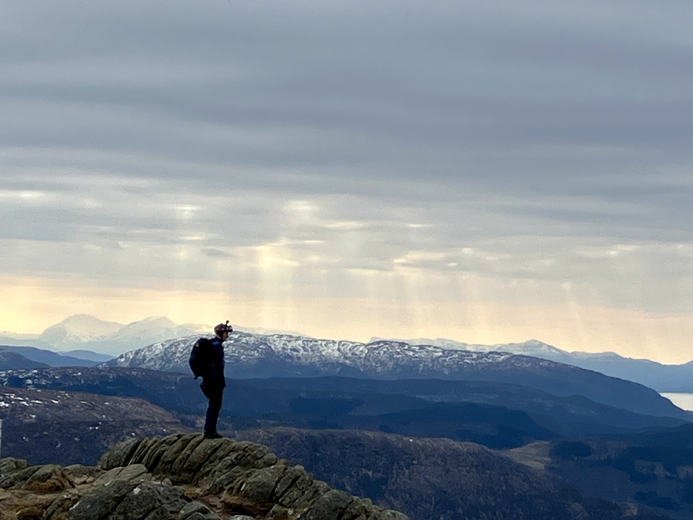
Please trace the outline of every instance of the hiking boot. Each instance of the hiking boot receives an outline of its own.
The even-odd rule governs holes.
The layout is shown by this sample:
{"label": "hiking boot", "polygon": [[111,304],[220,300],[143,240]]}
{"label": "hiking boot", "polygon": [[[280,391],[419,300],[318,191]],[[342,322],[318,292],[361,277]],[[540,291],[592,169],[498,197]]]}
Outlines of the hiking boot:
{"label": "hiking boot", "polygon": [[216,439],[223,438],[223,436],[217,432],[209,433],[205,432],[204,434],[204,438],[207,439]]}

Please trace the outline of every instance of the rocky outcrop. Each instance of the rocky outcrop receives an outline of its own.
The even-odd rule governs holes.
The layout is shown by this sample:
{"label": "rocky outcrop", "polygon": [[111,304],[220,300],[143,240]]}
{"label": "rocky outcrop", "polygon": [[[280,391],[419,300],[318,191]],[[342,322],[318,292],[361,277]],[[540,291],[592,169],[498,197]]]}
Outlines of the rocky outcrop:
{"label": "rocky outcrop", "polygon": [[64,467],[55,465],[29,466],[26,461],[8,458],[0,460],[0,518],[55,520],[247,520],[253,519],[282,520],[407,520],[404,514],[374,506],[372,502],[331,488],[325,483],[314,479],[303,467],[278,458],[263,445],[226,439],[208,440],[198,434],[176,435],[158,439],[132,439],[119,444],[101,458],[98,468],[76,465]]}

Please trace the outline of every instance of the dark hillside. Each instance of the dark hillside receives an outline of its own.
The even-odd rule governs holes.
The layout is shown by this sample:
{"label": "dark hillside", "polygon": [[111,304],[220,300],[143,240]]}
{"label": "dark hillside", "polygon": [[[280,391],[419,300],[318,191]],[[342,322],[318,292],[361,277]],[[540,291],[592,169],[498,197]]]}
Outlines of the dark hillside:
{"label": "dark hillside", "polygon": [[[623,518],[626,510],[610,502],[583,498],[580,493],[560,482],[549,474],[534,470],[476,444],[455,442],[448,439],[424,439],[373,432],[351,431],[318,431],[277,428],[239,432],[238,438],[266,444],[280,456],[301,464],[314,474],[336,488],[371,498],[376,504],[397,509],[417,520],[457,520],[480,519],[547,520],[565,519],[596,520],[614,520]],[[642,520],[654,517],[642,512],[627,518]]]}
{"label": "dark hillside", "polygon": [[99,362],[86,359],[82,359],[72,355],[64,354],[60,354],[51,351],[30,346],[0,346],[0,349],[21,355],[30,360],[40,363],[44,366],[64,367],[73,366],[96,366]]}
{"label": "dark hillside", "polygon": [[[263,424],[281,425],[305,428],[336,428],[380,430],[420,436],[448,436],[457,440],[467,440],[498,448],[515,446],[521,443],[561,436],[598,435],[682,425],[683,421],[668,417],[651,417],[598,404],[580,396],[560,397],[527,387],[479,381],[403,380],[386,381],[336,377],[246,380],[228,380],[221,417],[235,428],[257,427]],[[128,368],[72,368],[0,372],[0,384],[21,388],[42,388],[141,398],[175,413],[190,425],[206,411],[206,401],[192,376],[177,373]]]}
{"label": "dark hillside", "polygon": [[[279,390],[288,396],[298,392],[302,395],[326,395],[358,398],[361,403],[352,410],[354,415],[364,415],[390,412],[413,408],[412,399],[434,402],[487,404],[525,411],[536,422],[560,435],[571,436],[597,435],[637,430],[660,429],[685,424],[684,420],[665,417],[655,417],[636,413],[593,402],[589,399],[578,395],[560,397],[527,386],[479,381],[456,381],[435,379],[391,380],[376,380],[339,377],[319,377],[315,378],[277,378],[248,380],[252,385],[265,389]],[[393,396],[401,396],[398,404]]]}
{"label": "dark hillside", "polygon": [[34,464],[56,463],[63,464],[83,463],[94,464],[102,452],[125,438],[152,435],[163,435],[179,432],[189,431],[170,413],[146,401],[138,399],[51,390],[34,390],[0,387],[0,417],[3,421],[2,455],[25,459]]}
{"label": "dark hillside", "polygon": [[680,427],[653,432],[595,438],[555,440],[549,443],[537,443],[513,450],[509,452],[515,459],[536,467],[543,467],[579,490],[585,495],[608,500],[638,504],[682,520],[693,518],[693,425],[689,424]]}
{"label": "dark hillside", "polygon": [[[537,440],[555,439],[558,434],[538,424],[523,411],[495,405],[471,403],[439,403],[414,397],[397,395],[366,396],[362,394],[309,393],[265,388],[255,382],[229,380],[219,427],[226,430],[253,428],[268,424],[321,429],[329,428],[374,430],[426,437],[446,436],[454,439],[476,442],[496,448],[511,448]],[[207,403],[196,382],[190,376],[139,369],[117,369],[51,368],[40,371],[21,372],[17,371],[0,374],[0,381],[9,386],[56,389],[145,399],[174,413],[188,426],[193,428],[205,412]],[[354,409],[366,404],[371,408],[370,413],[353,414]]]}

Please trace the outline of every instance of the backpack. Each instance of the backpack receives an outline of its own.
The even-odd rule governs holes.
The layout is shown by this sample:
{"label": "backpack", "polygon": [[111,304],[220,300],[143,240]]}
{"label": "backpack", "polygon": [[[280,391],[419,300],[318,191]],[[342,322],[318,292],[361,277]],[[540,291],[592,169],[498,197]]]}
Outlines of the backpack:
{"label": "backpack", "polygon": [[199,377],[205,377],[209,375],[213,366],[212,351],[212,341],[208,338],[203,337],[203,338],[198,339],[192,348],[189,359],[189,365],[196,379]]}

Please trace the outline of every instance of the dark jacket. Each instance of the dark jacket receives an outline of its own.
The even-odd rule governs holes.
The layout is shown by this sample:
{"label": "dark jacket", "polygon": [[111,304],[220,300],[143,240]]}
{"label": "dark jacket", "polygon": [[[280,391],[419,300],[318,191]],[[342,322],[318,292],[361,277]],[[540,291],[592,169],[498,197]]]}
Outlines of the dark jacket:
{"label": "dark jacket", "polygon": [[225,384],[224,371],[225,362],[224,357],[224,348],[221,339],[216,336],[211,339],[212,363],[212,369],[209,376],[203,377],[203,386],[211,386],[223,388],[227,385]]}

